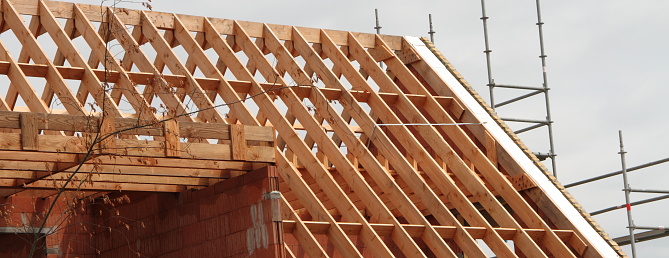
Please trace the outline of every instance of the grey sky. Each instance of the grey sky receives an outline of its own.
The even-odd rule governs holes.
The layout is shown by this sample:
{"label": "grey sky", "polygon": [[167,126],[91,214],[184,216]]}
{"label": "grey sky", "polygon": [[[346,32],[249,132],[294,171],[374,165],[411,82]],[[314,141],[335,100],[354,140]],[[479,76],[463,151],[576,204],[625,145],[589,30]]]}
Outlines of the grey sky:
{"label": "grey sky", "polygon": [[[669,128],[667,98],[669,94],[669,71],[669,37],[668,0],[622,1],[563,0],[542,2],[549,82],[554,120],[559,178],[564,184],[620,169],[617,130],[624,131],[629,166],[669,157],[667,132]],[[476,89],[487,99],[484,49],[479,1],[313,1],[299,0],[277,1],[202,1],[152,0],[153,10],[250,21],[365,32],[374,32],[374,8],[380,9],[382,34],[427,36],[427,15],[433,13],[436,45]],[[497,83],[540,86],[541,76],[534,1],[511,0],[507,1],[487,1],[494,77]],[[622,178],[616,177],[570,190],[589,212],[623,203]],[[633,188],[669,189],[668,164],[633,173],[630,178]],[[639,225],[668,226],[669,201],[665,200],[633,209],[635,222]],[[521,117],[539,119],[543,117],[543,100],[537,98],[521,102],[514,107],[498,109],[502,117]],[[626,219],[624,209],[595,217],[612,237],[626,234]],[[637,244],[639,257],[661,257],[669,253],[669,238]],[[534,152],[548,152],[544,128],[521,136]],[[633,200],[645,199],[655,195],[634,193]],[[500,100],[510,95],[500,91],[495,97]],[[121,3],[129,8],[142,8],[131,3]]]}

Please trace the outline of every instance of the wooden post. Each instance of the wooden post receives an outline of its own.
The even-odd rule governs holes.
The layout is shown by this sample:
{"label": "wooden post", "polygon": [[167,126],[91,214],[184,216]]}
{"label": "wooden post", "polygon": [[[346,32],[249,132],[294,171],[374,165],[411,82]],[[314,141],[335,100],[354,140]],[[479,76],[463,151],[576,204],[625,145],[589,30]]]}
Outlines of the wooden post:
{"label": "wooden post", "polygon": [[163,123],[163,127],[165,143],[164,142],[165,152],[166,157],[179,157],[181,153],[180,142],[180,134],[178,121],[171,119],[173,120],[168,120]]}
{"label": "wooden post", "polygon": [[38,123],[38,114],[34,113],[21,113],[20,116],[21,140],[21,144],[22,150],[38,150],[39,148],[38,141],[38,137],[39,131],[37,123]]}
{"label": "wooden post", "polygon": [[99,144],[100,149],[99,153],[110,154],[117,154],[116,144],[116,140],[115,142],[116,135],[112,135],[115,131],[115,121],[114,117],[109,116],[105,117],[98,118],[101,120],[100,125],[98,138],[102,138],[107,137],[106,139],[102,140]]}
{"label": "wooden post", "polygon": [[246,158],[247,148],[245,136],[244,131],[244,125],[232,124],[230,126],[231,152],[232,160],[245,160]]}

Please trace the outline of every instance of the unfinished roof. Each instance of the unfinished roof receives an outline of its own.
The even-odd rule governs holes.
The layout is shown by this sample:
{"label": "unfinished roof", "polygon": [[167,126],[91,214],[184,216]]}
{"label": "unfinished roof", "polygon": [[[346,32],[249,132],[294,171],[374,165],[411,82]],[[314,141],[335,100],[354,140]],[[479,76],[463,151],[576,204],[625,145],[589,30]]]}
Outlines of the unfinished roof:
{"label": "unfinished roof", "polygon": [[[161,151],[152,156],[140,146],[122,146],[124,152],[97,152],[95,159],[107,159],[110,171],[135,175],[129,167],[158,165],[136,162],[120,169],[112,163],[120,156],[159,157],[171,161],[169,168],[183,168],[181,174],[164,175],[160,179],[129,182],[108,177],[110,188],[90,186],[97,191],[127,190],[153,191],[160,185],[162,191],[181,191],[170,177],[203,178],[202,169],[225,172],[249,170],[251,165],[242,162],[267,162],[266,146],[275,149],[277,171],[281,178],[284,231],[287,255],[332,256],[421,256],[454,257],[461,252],[470,257],[484,257],[488,248],[499,257],[610,257],[622,255],[621,250],[589,222],[593,219],[579,210],[577,205],[490,110],[429,42],[413,38],[305,28],[59,2],[27,0],[2,1],[2,33],[0,37],[0,111],[43,113],[34,115],[2,113],[17,118],[0,130],[2,181],[6,195],[36,185],[44,176],[16,176],[18,152],[28,161],[49,165],[46,173],[67,172],[72,166],[63,169],[63,156],[83,153],[50,146],[46,138],[87,136],[92,133],[112,132],[146,124],[157,125],[157,132],[133,131],[113,137],[116,144],[133,141],[138,145],[149,135]],[[55,115],[107,117],[115,123],[94,122],[101,128],[94,132],[74,127],[30,127],[31,121],[63,120]],[[241,136],[239,126],[224,125],[272,126],[276,133],[273,143],[264,136]],[[227,156],[217,156],[219,143],[231,145]],[[200,180],[188,186],[203,187],[217,182]],[[210,161],[237,160],[228,167]],[[37,135],[38,148],[26,132]],[[87,161],[98,168],[87,172],[103,173],[94,161]],[[178,162],[179,158],[196,159],[197,166],[189,161]],[[227,132],[218,137],[210,130]],[[214,179],[223,179],[232,174],[221,174]],[[204,125],[211,125],[203,129],[186,129]]]}

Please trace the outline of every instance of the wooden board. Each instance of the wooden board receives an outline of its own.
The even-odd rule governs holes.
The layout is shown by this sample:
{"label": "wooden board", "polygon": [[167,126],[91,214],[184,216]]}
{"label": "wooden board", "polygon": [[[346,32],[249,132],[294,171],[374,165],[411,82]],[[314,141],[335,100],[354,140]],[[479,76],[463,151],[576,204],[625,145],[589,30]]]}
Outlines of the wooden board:
{"label": "wooden board", "polygon": [[[439,78],[414,46],[401,37],[297,27],[51,1],[7,0],[1,2],[3,28],[22,43],[20,47],[0,45],[0,74],[11,81],[6,94],[0,97],[0,188],[5,195],[27,190],[43,192],[54,190],[69,178],[76,178],[85,191],[178,191],[201,188],[260,166],[276,165],[282,181],[284,233],[294,236],[299,245],[285,247],[288,254],[324,257],[332,253],[349,258],[369,254],[380,257],[406,256],[411,257],[485,257],[487,248],[500,257],[596,257],[599,253],[590,246],[592,241],[566,223],[555,223],[565,217],[551,206],[527,202],[519,192],[530,192],[534,199],[542,199],[537,184],[478,121],[475,113]],[[42,47],[43,36],[54,42],[56,49]],[[40,96],[35,79],[46,83]],[[119,46],[116,52],[109,50],[109,44]],[[322,245],[329,241],[336,251]],[[513,240],[515,249],[509,247],[507,240]]]}

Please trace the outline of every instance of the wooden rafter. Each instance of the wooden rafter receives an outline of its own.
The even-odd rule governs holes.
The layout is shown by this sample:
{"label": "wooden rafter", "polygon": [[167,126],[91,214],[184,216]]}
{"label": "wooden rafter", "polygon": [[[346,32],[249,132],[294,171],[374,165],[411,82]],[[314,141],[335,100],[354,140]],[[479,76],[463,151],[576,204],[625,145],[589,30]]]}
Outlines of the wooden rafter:
{"label": "wooden rafter", "polygon": [[[597,241],[570,224],[555,205],[534,202],[550,200],[541,186],[500,142],[499,135],[492,135],[463,99],[453,92],[458,85],[447,84],[417,46],[402,37],[315,29],[154,12],[40,0],[2,0],[3,32],[17,38],[21,45],[0,43],[0,75],[10,82],[0,101],[0,194],[49,194],[71,176],[84,183],[67,186],[92,193],[118,190],[171,192],[204,187],[246,171],[274,163],[281,178],[283,228],[298,244],[285,246],[287,257],[303,253],[324,258],[331,254],[354,257],[368,253],[381,257],[405,256],[486,257],[480,239],[499,257],[598,257],[607,252],[593,247]],[[93,138],[115,133],[97,142],[93,155],[84,160]],[[47,37],[56,44],[54,49],[39,45],[39,37]],[[40,96],[32,78],[41,78],[46,82]],[[118,54],[108,50],[108,44],[118,44],[124,53]],[[324,247],[321,234],[334,245],[334,251]],[[56,97],[64,106],[51,105]],[[509,239],[515,243],[515,251],[506,243]],[[80,48],[91,49],[88,57]],[[20,53],[16,59],[9,53]]]}

